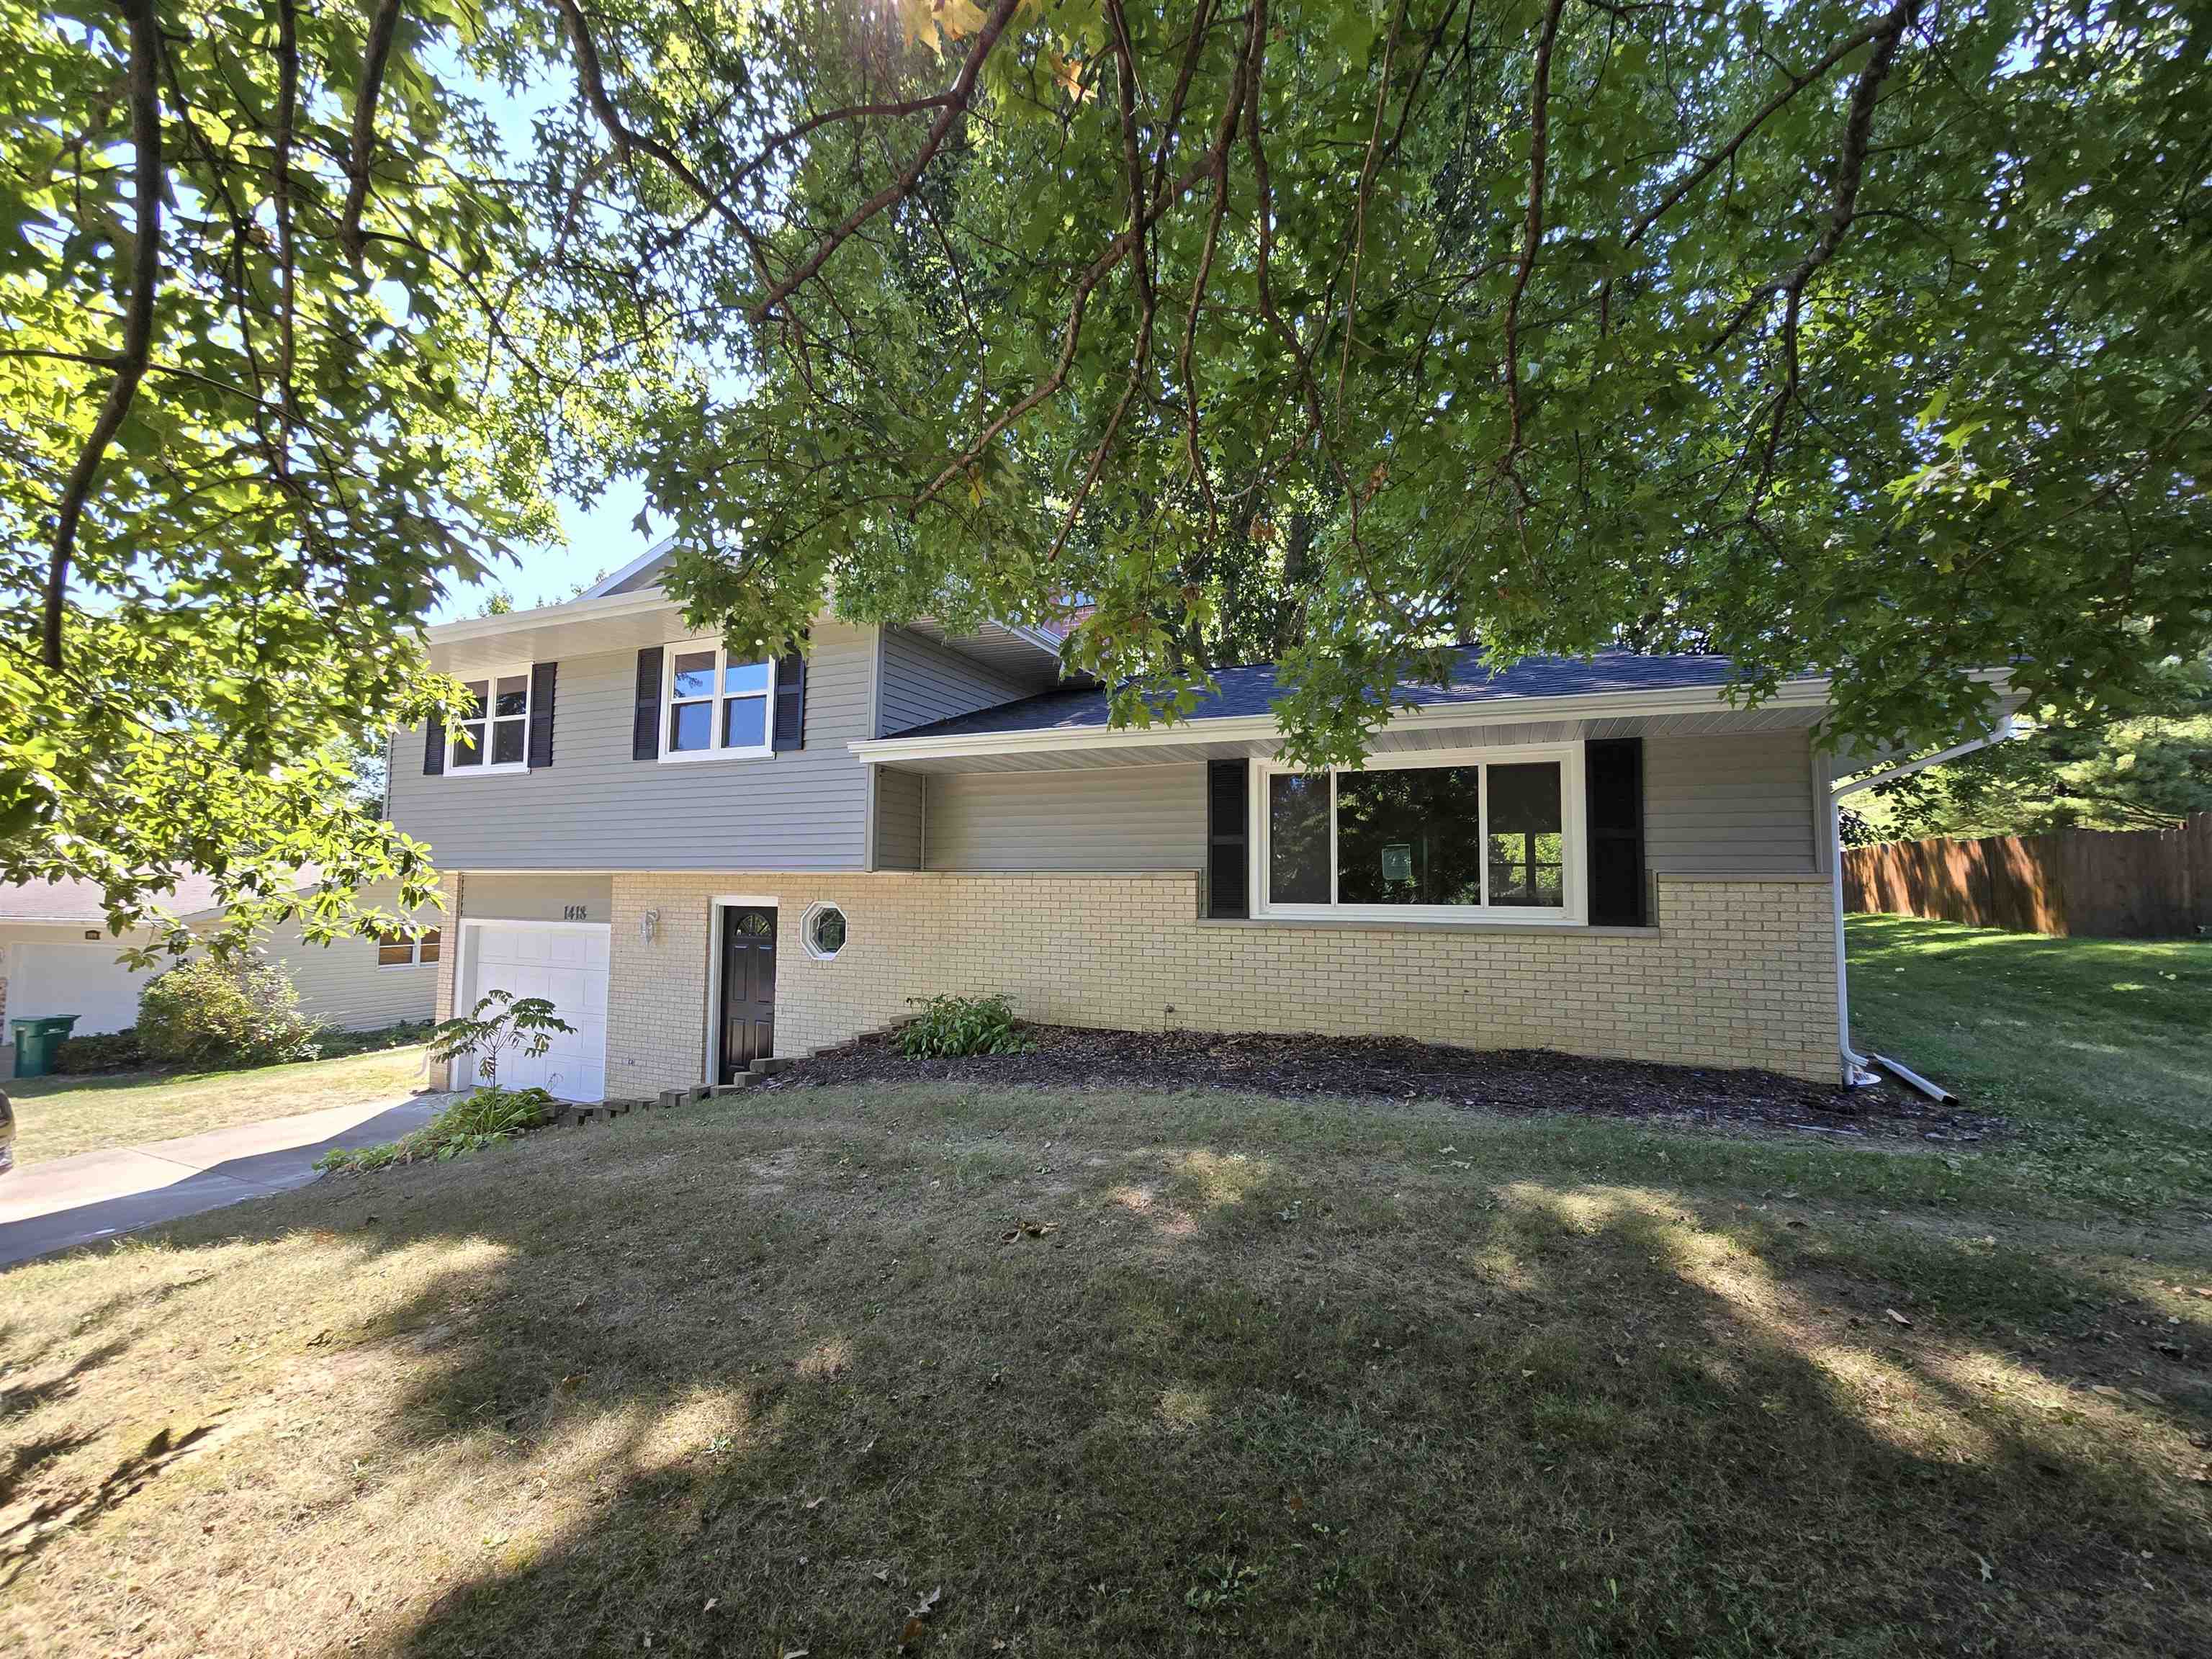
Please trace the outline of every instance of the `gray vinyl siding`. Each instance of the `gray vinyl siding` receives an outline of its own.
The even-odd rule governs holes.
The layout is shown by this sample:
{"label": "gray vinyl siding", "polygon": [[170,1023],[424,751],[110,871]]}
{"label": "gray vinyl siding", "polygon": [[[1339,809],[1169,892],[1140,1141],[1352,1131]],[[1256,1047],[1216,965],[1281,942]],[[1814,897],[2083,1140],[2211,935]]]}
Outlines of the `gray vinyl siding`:
{"label": "gray vinyl siding", "polygon": [[884,735],[1030,696],[1036,688],[1019,683],[903,628],[886,627],[883,634],[882,676],[878,735]]}
{"label": "gray vinyl siding", "polygon": [[1816,872],[1812,757],[1808,733],[1796,731],[1730,737],[1652,737],[1644,741],[1646,863],[1654,872],[1683,875],[1807,875]]}
{"label": "gray vinyl siding", "polygon": [[395,747],[392,815],[400,828],[430,844],[439,866],[450,870],[764,869],[796,872],[860,870],[864,865],[867,774],[847,745],[868,734],[875,630],[824,622],[814,630],[806,692],[803,748],[756,760],[675,763],[631,759],[636,657],[634,648],[571,658],[559,663],[551,768],[490,778],[422,774],[421,731],[403,734]]}
{"label": "gray vinyl siding", "polygon": [[[934,775],[927,779],[926,867],[933,871],[1118,871],[1202,869],[1206,866],[1205,770],[1203,763],[1057,771]],[[1732,737],[1651,738],[1645,740],[1646,860],[1654,872],[1679,875],[1809,875],[1816,872],[1812,756],[1804,732]]]}
{"label": "gray vinyl siding", "polygon": [[933,871],[1091,871],[1200,870],[1206,866],[1206,769],[1203,763],[1060,771],[936,775],[927,777],[926,867]]}
{"label": "gray vinyl siding", "polygon": [[925,778],[919,775],[878,768],[876,809],[877,866],[878,870],[913,871],[921,869],[925,837]]}

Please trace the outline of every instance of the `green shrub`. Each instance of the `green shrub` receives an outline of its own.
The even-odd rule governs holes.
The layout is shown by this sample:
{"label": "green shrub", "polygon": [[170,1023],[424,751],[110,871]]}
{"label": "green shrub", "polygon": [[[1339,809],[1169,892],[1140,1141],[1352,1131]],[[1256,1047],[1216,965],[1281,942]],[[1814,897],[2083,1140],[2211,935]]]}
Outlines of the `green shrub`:
{"label": "green shrub", "polygon": [[135,1028],[119,1031],[70,1037],[62,1043],[53,1057],[52,1068],[58,1073],[75,1074],[140,1069],[145,1063]]}
{"label": "green shrub", "polygon": [[283,967],[258,956],[237,956],[226,962],[210,957],[193,957],[150,981],[142,993],[137,1032],[143,1055],[150,1063],[197,1068],[266,1065],[318,1058],[318,1024],[300,1012],[296,991]]}
{"label": "green shrub", "polygon": [[484,1085],[453,1103],[428,1124],[397,1141],[363,1148],[338,1150],[325,1154],[316,1164],[317,1170],[366,1171],[427,1160],[442,1161],[517,1137],[538,1126],[555,1101],[547,1091],[535,1087],[514,1091]]}
{"label": "green shrub", "polygon": [[327,1060],[424,1043],[433,1036],[434,1025],[429,1019],[401,1022],[374,1030],[358,1031],[337,1030],[325,1030],[318,1038],[321,1058]]}
{"label": "green shrub", "polygon": [[921,1012],[897,1031],[896,1041],[902,1052],[911,1059],[1021,1053],[1035,1048],[1036,1043],[1018,1022],[1006,996],[965,997],[939,995],[925,1000],[908,999],[921,1004]]}

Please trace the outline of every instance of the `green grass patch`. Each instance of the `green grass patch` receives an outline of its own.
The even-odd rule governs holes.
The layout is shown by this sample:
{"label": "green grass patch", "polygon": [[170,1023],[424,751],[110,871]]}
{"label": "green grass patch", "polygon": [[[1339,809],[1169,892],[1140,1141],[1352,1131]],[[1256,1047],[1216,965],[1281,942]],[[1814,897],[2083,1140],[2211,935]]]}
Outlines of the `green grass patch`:
{"label": "green grass patch", "polygon": [[2006,1114],[2022,1127],[2026,1144],[2008,1154],[2008,1177],[2056,1197],[2126,1212],[2212,1203],[2212,1139],[2206,1133],[2212,1103],[2212,942],[2053,939],[1887,915],[1856,915],[1847,920],[1853,1026],[1856,1045],[1889,1054],[1951,1087],[1977,1108]]}

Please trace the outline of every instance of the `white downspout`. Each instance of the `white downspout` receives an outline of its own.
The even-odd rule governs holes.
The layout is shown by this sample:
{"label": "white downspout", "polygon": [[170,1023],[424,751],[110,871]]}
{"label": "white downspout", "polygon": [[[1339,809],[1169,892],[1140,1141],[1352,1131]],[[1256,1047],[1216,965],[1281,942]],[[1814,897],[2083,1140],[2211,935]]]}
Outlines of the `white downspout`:
{"label": "white downspout", "polygon": [[1828,793],[1829,836],[1840,1056],[1844,1082],[1846,1087],[1869,1086],[1880,1081],[1865,1059],[1851,1048],[1842,873],[1841,802],[1844,797],[1919,772],[2020,735],[2014,716],[2008,713],[1988,732],[1911,762],[1903,763],[1831,788]]}

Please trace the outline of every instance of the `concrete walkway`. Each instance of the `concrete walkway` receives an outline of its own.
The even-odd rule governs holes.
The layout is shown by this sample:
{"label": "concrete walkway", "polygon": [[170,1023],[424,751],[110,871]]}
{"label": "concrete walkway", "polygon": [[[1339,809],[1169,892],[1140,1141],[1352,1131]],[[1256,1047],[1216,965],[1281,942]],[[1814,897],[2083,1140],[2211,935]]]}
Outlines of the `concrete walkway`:
{"label": "concrete walkway", "polygon": [[391,1141],[428,1122],[453,1097],[432,1092],[402,1102],[342,1106],[136,1146],[90,1152],[22,1167],[0,1178],[0,1267],[304,1184],[315,1178],[314,1162],[329,1151]]}

